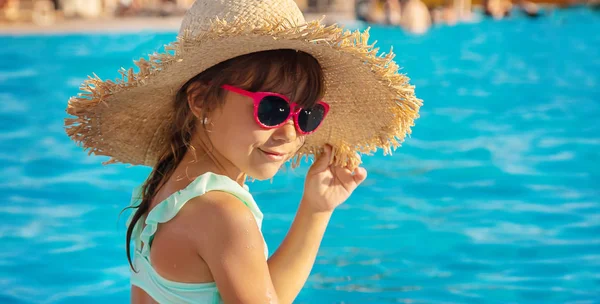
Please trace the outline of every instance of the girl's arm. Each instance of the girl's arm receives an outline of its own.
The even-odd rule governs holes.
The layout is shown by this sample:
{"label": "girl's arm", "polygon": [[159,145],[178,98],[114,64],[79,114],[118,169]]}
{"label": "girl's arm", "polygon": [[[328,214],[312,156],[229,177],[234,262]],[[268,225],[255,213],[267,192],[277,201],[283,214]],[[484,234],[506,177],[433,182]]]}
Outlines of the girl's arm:
{"label": "girl's arm", "polygon": [[316,212],[311,209],[309,203],[303,200],[300,204],[295,218],[287,235],[280,246],[268,261],[269,269],[271,277],[281,303],[292,303],[299,293],[307,280],[314,264],[319,247],[332,213],[327,211],[321,212]]}
{"label": "girl's arm", "polygon": [[208,266],[224,303],[262,304],[267,303],[274,304],[281,303],[278,296],[280,291],[275,289],[264,253],[263,237],[249,208],[231,194],[214,191],[190,200],[177,216],[185,217],[180,220],[185,221],[187,235],[195,245],[198,253]]}
{"label": "girl's arm", "polygon": [[270,273],[276,290],[282,303],[292,303],[304,285],[313,267],[318,250],[327,226],[334,209],[345,201],[361,182],[366,179],[367,172],[363,167],[352,171],[346,168],[330,166],[332,151],[331,146],[326,146],[323,152],[308,171],[304,187],[304,194],[298,209],[296,216],[288,233],[281,245],[268,261]]}
{"label": "girl's arm", "polygon": [[199,203],[186,204],[188,211],[183,213],[194,215],[188,219],[190,236],[196,244],[200,255],[208,265],[223,299],[225,303],[292,303],[306,282],[315,261],[316,255],[333,210],[347,199],[354,190],[366,177],[366,171],[361,168],[351,171],[346,168],[329,167],[330,148],[326,148],[324,153],[313,165],[307,175],[304,194],[291,228],[279,248],[267,262],[264,257],[263,238],[250,210],[231,194],[220,192],[211,192],[191,200]]}
{"label": "girl's arm", "polygon": [[197,251],[209,267],[224,303],[242,303],[246,304],[271,303],[292,303],[299,293],[306,281],[314,264],[318,249],[332,212],[314,212],[306,202],[301,203],[296,216],[288,233],[279,248],[267,262],[264,255],[263,238],[250,209],[232,195],[221,192],[210,192],[200,197],[192,199],[178,215],[184,215],[189,236],[196,245]]}

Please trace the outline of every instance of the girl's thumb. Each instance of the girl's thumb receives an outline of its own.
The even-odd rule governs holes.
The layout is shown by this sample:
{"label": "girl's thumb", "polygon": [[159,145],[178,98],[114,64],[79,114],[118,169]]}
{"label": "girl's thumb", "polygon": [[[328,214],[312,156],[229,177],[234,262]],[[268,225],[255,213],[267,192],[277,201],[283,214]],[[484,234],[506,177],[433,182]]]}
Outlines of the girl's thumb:
{"label": "girl's thumb", "polygon": [[331,162],[332,152],[332,146],[328,144],[327,143],[324,147],[323,153],[322,153],[317,157],[315,162],[313,164],[310,169],[314,173],[318,173],[322,172],[328,168]]}

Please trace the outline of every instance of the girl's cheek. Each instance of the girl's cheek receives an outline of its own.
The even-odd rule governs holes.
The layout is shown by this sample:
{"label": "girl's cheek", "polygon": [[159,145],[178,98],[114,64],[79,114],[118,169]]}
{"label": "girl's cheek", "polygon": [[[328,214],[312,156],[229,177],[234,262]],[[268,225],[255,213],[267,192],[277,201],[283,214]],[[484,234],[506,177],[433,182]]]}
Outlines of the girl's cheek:
{"label": "girl's cheek", "polygon": [[300,135],[297,137],[296,144],[296,150],[298,150],[302,147],[306,140],[306,136],[304,135]]}

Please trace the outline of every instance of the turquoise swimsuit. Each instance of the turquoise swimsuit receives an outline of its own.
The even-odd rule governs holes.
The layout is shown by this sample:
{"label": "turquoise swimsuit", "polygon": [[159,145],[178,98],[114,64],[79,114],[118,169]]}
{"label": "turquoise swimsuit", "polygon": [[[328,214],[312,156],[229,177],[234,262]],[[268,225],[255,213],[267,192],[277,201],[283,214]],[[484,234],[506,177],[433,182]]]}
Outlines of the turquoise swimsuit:
{"label": "turquoise swimsuit", "polygon": [[[250,209],[260,229],[262,223],[263,215],[246,186],[242,187],[228,177],[211,173],[205,173],[194,180],[185,188],[173,194],[153,208],[145,218],[145,226],[143,230],[142,217],[136,224],[133,230],[132,239],[135,245],[133,261],[133,265],[138,272],[131,272],[131,284],[139,287],[159,303],[223,303],[220,296],[215,283],[181,283],[168,280],[160,276],[152,266],[150,258],[150,246],[159,223],[164,223],[172,219],[190,199],[200,196],[210,191],[220,191],[227,192],[235,196]],[[134,192],[130,206],[137,206],[141,199],[141,187],[137,187]],[[265,258],[268,259],[268,250],[265,242]],[[127,227],[131,223],[133,212],[127,222]]]}

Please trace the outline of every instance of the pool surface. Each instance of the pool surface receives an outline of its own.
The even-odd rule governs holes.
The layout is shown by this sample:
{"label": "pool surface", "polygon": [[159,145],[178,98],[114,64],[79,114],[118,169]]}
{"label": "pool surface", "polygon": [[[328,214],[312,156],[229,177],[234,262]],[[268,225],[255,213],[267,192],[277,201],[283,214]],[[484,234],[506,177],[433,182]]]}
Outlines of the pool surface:
{"label": "pool surface", "polygon": [[[425,104],[411,138],[392,156],[363,157],[370,177],[333,216],[312,274],[295,303],[600,303],[600,34],[600,14],[581,8],[551,12],[536,21],[517,15],[508,20],[435,27],[426,36],[412,36],[393,28],[374,26],[370,33],[385,52],[393,44],[397,60],[411,78]],[[125,217],[118,214],[127,205],[132,188],[143,181],[150,169],[123,165],[101,166],[106,157],[90,157],[67,138],[62,126],[67,101],[87,75],[94,71],[102,78],[117,78],[117,69],[171,41],[176,33],[113,34],[0,37],[0,285],[0,303],[126,303],[129,299],[129,272],[125,252]],[[307,164],[297,171],[280,173],[273,182],[255,182],[249,186],[265,214],[264,233],[271,250],[275,250],[286,233],[299,200]]]}

